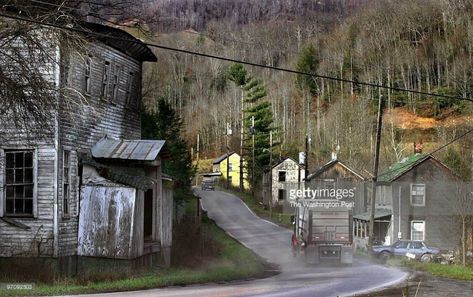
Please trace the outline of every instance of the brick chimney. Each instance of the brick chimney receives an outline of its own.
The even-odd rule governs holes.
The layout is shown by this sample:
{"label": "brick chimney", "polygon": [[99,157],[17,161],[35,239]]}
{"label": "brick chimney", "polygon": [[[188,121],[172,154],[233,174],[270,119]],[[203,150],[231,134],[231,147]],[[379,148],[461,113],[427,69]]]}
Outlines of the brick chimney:
{"label": "brick chimney", "polygon": [[419,142],[414,142],[414,154],[418,154],[422,153],[423,147],[423,143],[421,139]]}

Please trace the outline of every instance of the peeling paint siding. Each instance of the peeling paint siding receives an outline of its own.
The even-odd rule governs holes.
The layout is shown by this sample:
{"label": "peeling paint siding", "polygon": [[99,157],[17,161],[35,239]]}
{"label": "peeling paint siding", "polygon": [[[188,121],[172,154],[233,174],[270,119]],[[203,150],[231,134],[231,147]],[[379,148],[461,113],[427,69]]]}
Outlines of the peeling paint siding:
{"label": "peeling paint siding", "polygon": [[[71,150],[70,157],[70,203],[69,201],[70,209],[69,208],[70,215],[66,219],[63,215],[63,194],[62,178],[64,174],[62,165],[59,169],[60,184],[58,188],[58,196],[60,197],[59,206],[60,221],[59,224],[59,256],[64,256],[75,255],[77,250],[78,211],[79,180],[78,173],[78,160],[77,153]],[[61,152],[59,155],[60,160],[60,164],[63,164],[63,155]]]}
{"label": "peeling paint siding", "polygon": [[122,187],[85,186],[82,190],[81,210],[79,224],[78,247],[78,255],[83,256],[91,256],[100,257],[119,258],[123,259],[130,258],[129,246],[132,239],[129,235],[132,228],[132,220],[135,207],[136,190],[132,188]]}
{"label": "peeling paint siding", "polygon": [[[24,230],[10,225],[0,220],[0,257],[21,256],[53,256],[53,209],[52,204],[54,193],[54,159],[55,153],[54,146],[50,146],[41,146],[36,148],[36,157],[37,169],[36,182],[37,218],[14,218],[19,222],[23,223],[31,228],[30,230]],[[14,146],[18,149],[22,146]],[[3,167],[0,171],[3,172]]]}
{"label": "peeling paint siding", "polygon": [[133,215],[133,227],[131,236],[132,240],[130,244],[131,249],[130,257],[133,258],[143,255],[144,245],[143,247],[144,239],[143,229],[144,223],[144,191],[137,191],[136,198],[135,207]]}
{"label": "peeling paint siding", "polygon": [[167,185],[163,182],[162,210],[163,208],[162,216],[162,220],[161,227],[162,225],[161,247],[171,247],[172,243],[172,225],[173,221],[172,217],[173,209],[173,192],[172,185]]}
{"label": "peeling paint siding", "polygon": [[[138,80],[141,76],[141,64],[132,58],[123,54],[116,50],[102,44],[90,44],[91,64],[91,95],[85,95],[84,104],[80,110],[74,113],[72,119],[63,107],[61,115],[61,125],[63,132],[61,136],[62,144],[84,149],[88,149],[105,135],[116,138],[137,139],[141,138],[140,117],[139,110],[126,107],[127,81],[129,72],[134,72]],[[117,99],[109,101],[101,98],[103,67],[105,61],[109,61],[111,70],[115,69],[115,64],[121,67],[121,73],[119,79]],[[69,73],[67,73],[68,81],[72,88],[82,93],[85,75],[85,58],[75,54],[70,59]],[[135,101],[140,97],[140,87],[133,87],[132,92]],[[109,82],[113,81],[113,72],[110,72]]]}
{"label": "peeling paint siding", "polygon": [[[127,79],[127,73],[134,72],[139,79],[141,75],[141,64],[132,58],[108,46],[98,43],[89,43],[89,49],[92,56],[91,81],[91,94],[81,98],[76,98],[77,102],[83,102],[78,109],[74,110],[72,114],[63,105],[60,111],[60,138],[61,148],[71,149],[75,151],[87,151],[100,139],[106,135],[113,137],[131,139],[139,139],[141,135],[141,125],[139,111],[126,107]],[[71,193],[71,217],[67,219],[62,219],[60,223],[60,255],[72,255],[77,253],[78,223],[78,192]],[[64,71],[63,76],[67,81],[68,85],[79,92],[83,92],[83,88],[85,68],[85,57],[89,56],[85,53],[80,55],[67,56],[63,58]],[[117,99],[112,102],[101,99],[101,92],[104,60],[111,61],[110,69],[114,69],[115,65],[121,66],[121,75],[119,79]],[[71,161],[71,181],[76,185],[75,189],[79,188],[79,181],[77,169],[77,159]],[[133,88],[131,94],[137,101],[140,96],[140,88]],[[62,199],[63,195],[61,190],[59,195],[60,207],[60,213],[62,213]],[[62,190],[62,173],[60,173],[58,183]],[[61,157],[59,168],[62,170],[63,161]],[[112,71],[109,80],[113,81]]]}
{"label": "peeling paint siding", "polygon": [[[299,166],[294,160],[290,159],[286,159],[272,169],[272,197],[273,203],[278,203],[278,195],[279,189],[285,189],[287,192],[288,196],[291,189],[298,189],[299,171]],[[279,180],[279,171],[286,171],[286,182],[280,182]],[[300,168],[301,179],[301,186],[302,188],[304,183],[303,181],[305,177],[305,170],[302,168]]]}

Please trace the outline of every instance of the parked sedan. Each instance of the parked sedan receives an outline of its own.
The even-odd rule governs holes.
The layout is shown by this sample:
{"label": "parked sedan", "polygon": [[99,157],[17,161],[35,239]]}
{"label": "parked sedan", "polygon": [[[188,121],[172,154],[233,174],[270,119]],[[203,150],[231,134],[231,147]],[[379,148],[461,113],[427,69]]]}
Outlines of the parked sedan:
{"label": "parked sedan", "polygon": [[440,249],[427,246],[423,241],[405,240],[399,240],[391,245],[387,246],[383,246],[381,245],[372,247],[371,252],[379,257],[383,258],[387,258],[391,256],[404,256],[408,255],[412,258],[420,260],[424,262],[429,262],[432,258],[432,256],[440,253]]}

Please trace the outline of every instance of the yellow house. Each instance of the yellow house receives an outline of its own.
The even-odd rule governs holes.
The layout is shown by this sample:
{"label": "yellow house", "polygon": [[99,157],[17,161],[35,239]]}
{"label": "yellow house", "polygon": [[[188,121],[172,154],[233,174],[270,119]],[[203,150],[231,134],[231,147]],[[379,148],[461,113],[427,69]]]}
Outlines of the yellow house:
{"label": "yellow house", "polygon": [[[240,155],[234,152],[230,152],[229,154],[225,154],[221,156],[213,161],[213,172],[220,172],[222,176],[225,180],[227,177],[227,160],[229,160],[229,180],[232,187],[239,187],[240,183],[240,159],[241,159]],[[247,172],[243,171],[243,183],[244,189],[249,189],[248,176]]]}

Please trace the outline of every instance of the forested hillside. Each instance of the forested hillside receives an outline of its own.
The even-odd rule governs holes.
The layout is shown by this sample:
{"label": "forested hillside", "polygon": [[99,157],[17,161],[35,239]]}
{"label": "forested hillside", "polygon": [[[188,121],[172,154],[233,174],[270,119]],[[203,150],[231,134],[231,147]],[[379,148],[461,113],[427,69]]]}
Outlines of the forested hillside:
{"label": "forested hillside", "polygon": [[[472,98],[473,8],[469,0],[298,1],[190,1],[164,1],[152,1],[161,16],[178,17],[181,23],[151,24],[152,40],[159,44],[266,65],[294,69],[347,80],[368,82],[398,88],[468,98]],[[434,97],[359,85],[327,79],[305,77],[285,72],[255,67],[245,66],[251,76],[262,78],[267,94],[265,98],[271,105],[279,146],[273,150],[278,155],[293,155],[303,148],[304,137],[307,133],[311,138],[311,167],[328,160],[331,151],[340,146],[339,157],[360,170],[371,171],[374,146],[375,115],[378,97],[382,94],[387,102],[383,133],[381,162],[384,167],[412,152],[412,142],[420,141],[424,142],[424,151],[429,151],[454,138],[469,127],[472,102]],[[164,98],[176,108],[184,120],[188,140],[194,147],[199,133],[201,156],[213,157],[225,151],[225,134],[227,122],[231,125],[233,132],[230,144],[232,150],[239,151],[241,119],[240,115],[242,90],[228,78],[229,62],[157,49],[159,63],[148,66],[145,82],[146,106],[152,110],[158,98]],[[443,160],[469,176],[471,160],[470,136],[437,155]],[[421,117],[432,125],[408,125],[406,121],[417,122]]]}

